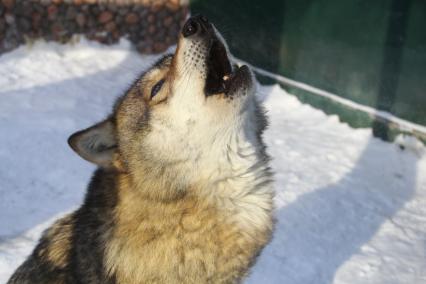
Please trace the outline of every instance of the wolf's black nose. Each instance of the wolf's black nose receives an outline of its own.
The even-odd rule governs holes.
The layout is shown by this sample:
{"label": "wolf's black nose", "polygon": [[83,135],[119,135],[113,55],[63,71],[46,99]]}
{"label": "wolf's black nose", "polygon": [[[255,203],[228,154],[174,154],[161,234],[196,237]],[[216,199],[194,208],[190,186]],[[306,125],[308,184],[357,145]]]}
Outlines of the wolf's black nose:
{"label": "wolf's black nose", "polygon": [[184,37],[188,37],[198,33],[201,32],[208,30],[210,28],[210,24],[208,20],[205,16],[201,15],[197,15],[188,19],[186,23],[184,25],[182,31],[182,33]]}

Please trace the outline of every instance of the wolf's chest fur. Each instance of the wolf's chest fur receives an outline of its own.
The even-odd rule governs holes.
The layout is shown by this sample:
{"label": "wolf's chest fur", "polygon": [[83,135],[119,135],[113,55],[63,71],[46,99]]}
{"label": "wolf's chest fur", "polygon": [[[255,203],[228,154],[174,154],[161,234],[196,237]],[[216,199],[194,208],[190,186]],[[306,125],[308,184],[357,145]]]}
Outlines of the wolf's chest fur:
{"label": "wolf's chest fur", "polygon": [[250,193],[250,187],[246,184],[246,190],[220,187],[215,189],[220,194],[201,195],[198,188],[191,189],[183,196],[172,202],[166,202],[140,199],[137,192],[133,191],[125,177],[123,177],[118,192],[119,196],[114,214],[115,227],[110,240],[106,243],[105,262],[107,273],[115,276],[119,283],[232,283],[243,277],[254,258],[269,239],[272,225],[270,214],[272,204],[269,188]]}

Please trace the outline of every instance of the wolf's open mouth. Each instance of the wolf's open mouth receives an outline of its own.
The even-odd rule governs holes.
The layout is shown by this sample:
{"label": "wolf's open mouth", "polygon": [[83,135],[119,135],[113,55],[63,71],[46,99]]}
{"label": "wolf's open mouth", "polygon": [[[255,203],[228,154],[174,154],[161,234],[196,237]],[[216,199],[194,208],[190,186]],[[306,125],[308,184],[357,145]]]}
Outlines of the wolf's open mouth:
{"label": "wolf's open mouth", "polygon": [[225,47],[221,41],[217,39],[214,39],[211,45],[209,54],[206,61],[207,67],[207,77],[206,81],[205,90],[207,95],[212,95],[222,93],[229,94],[231,89],[235,89],[237,83],[242,83],[242,74],[249,70],[246,66],[240,67],[236,66],[232,67],[228,57]]}

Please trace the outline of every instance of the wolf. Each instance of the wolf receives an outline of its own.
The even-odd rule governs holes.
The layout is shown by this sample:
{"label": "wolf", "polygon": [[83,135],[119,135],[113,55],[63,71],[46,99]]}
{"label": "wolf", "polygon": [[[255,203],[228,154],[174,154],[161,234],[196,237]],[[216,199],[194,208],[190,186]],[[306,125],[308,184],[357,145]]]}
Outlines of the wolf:
{"label": "wolf", "polygon": [[265,112],[255,96],[255,81],[249,67],[233,65],[226,43],[215,27],[203,16],[193,16],[183,25],[175,53],[165,56],[140,76],[124,95],[117,100],[112,112],[106,119],[91,127],[73,134],[68,141],[72,149],[84,159],[98,165],[89,185],[83,204],[75,211],[57,221],[44,232],[38,244],[30,256],[13,274],[8,283],[203,283],[239,283],[244,279],[262,249],[270,240],[273,229],[273,206],[272,173],[262,134],[267,125]]}

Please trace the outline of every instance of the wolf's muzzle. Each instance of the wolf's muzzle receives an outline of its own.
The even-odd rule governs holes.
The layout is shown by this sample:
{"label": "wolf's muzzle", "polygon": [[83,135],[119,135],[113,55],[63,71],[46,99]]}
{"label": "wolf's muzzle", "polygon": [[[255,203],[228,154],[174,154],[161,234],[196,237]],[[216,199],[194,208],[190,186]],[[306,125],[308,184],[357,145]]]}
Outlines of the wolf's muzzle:
{"label": "wolf's muzzle", "polygon": [[182,30],[182,34],[184,37],[188,37],[196,35],[201,35],[212,32],[213,30],[211,23],[208,20],[205,16],[201,15],[197,15],[188,19],[184,26]]}
{"label": "wolf's muzzle", "polygon": [[[247,87],[251,82],[251,74],[248,67],[241,68],[237,66],[233,67],[230,60],[223,38],[219,36],[213,25],[208,20],[204,15],[196,15],[187,20],[182,29],[182,34],[185,39],[194,40],[205,47],[203,50],[203,56],[199,58],[205,63],[207,74],[205,84],[205,92],[206,96],[209,96],[217,94],[224,94],[227,96],[233,96],[238,93],[245,93],[243,92],[239,92],[242,87]],[[199,50],[197,49],[195,53]]]}

